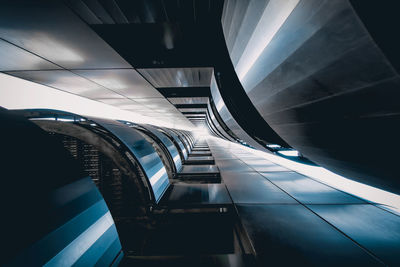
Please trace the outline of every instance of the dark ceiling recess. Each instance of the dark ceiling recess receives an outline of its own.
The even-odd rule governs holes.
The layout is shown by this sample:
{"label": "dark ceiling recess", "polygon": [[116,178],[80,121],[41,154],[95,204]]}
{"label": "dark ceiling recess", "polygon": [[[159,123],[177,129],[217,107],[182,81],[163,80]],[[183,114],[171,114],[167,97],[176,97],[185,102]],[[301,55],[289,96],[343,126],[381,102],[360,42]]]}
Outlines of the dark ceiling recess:
{"label": "dark ceiling recess", "polygon": [[350,2],[370,34],[376,43],[392,64],[399,74],[400,68],[400,38],[393,38],[393,34],[390,30],[386,30],[389,26],[399,25],[398,5],[398,1],[386,1],[384,5],[377,5],[375,1],[355,0],[350,0]]}
{"label": "dark ceiling recess", "polygon": [[174,105],[178,108],[190,108],[194,109],[203,108],[203,109],[207,108],[207,105],[205,104],[176,104],[178,105]]}
{"label": "dark ceiling recess", "polygon": [[209,40],[209,31],[213,29],[213,25],[221,19],[223,0],[202,0],[184,1],[174,0],[170,1],[150,0],[135,1],[101,0],[97,1],[81,0],[70,0],[66,3],[125,59],[135,68],[174,67],[187,67],[212,66],[213,53],[212,44]]}
{"label": "dark ceiling recess", "polygon": [[193,110],[189,112],[181,111],[181,112],[192,124],[199,127],[200,126],[209,128],[206,122],[206,112],[205,112],[210,96],[210,87],[166,87],[164,88],[156,88],[159,92],[177,108],[189,109]]}
{"label": "dark ceiling recess", "polygon": [[190,115],[188,116],[193,115],[197,115],[202,114],[200,115],[204,114],[204,111],[199,112],[201,111],[197,112],[184,112],[183,110],[182,114],[186,115]]}
{"label": "dark ceiling recess", "polygon": [[164,88],[156,88],[163,96],[167,98],[172,97],[210,97],[210,88],[208,87],[168,87]]}

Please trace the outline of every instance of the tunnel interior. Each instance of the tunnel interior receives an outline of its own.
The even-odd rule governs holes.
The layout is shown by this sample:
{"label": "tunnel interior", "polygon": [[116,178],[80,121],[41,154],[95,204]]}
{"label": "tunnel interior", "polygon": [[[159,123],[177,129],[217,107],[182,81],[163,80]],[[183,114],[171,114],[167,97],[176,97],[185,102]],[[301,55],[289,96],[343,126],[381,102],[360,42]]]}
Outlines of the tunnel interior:
{"label": "tunnel interior", "polygon": [[399,20],[395,1],[382,4],[366,0],[85,0],[4,0],[0,4],[0,109],[3,175],[1,190],[5,238],[4,262],[6,266],[246,266],[380,265],[395,266],[400,265],[400,181],[397,167],[400,131],[399,122],[399,40],[394,33]]}

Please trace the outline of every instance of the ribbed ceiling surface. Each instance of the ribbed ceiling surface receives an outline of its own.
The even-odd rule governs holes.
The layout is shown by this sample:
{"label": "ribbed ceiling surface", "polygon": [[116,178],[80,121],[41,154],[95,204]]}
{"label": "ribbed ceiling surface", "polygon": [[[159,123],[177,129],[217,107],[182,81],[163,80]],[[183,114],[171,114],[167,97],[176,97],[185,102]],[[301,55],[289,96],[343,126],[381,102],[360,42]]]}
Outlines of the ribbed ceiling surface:
{"label": "ribbed ceiling surface", "polygon": [[215,6],[220,5],[222,1],[210,0],[192,0],[188,1],[172,0],[137,0],[133,1],[119,0],[67,0],[67,2],[76,13],[89,24],[127,24],[169,22],[173,22],[177,21],[189,23],[194,23],[209,19],[210,14],[215,14],[216,9]]}
{"label": "ribbed ceiling surface", "polygon": [[209,98],[207,97],[169,97],[168,99],[171,103],[175,105],[178,104],[182,105],[183,104],[207,104],[209,100]]}
{"label": "ribbed ceiling surface", "polygon": [[153,86],[157,88],[172,87],[201,87],[210,86],[211,76],[213,69],[211,68],[162,68],[158,69],[137,69]]}

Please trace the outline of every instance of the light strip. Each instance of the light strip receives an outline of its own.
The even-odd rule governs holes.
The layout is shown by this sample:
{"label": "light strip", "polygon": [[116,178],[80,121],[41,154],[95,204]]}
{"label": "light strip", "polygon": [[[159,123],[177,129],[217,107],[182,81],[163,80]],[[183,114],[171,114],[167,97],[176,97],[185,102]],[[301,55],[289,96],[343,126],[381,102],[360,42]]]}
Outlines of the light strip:
{"label": "light strip", "polygon": [[282,150],[280,151],[276,152],[283,155],[285,156],[296,157],[300,156],[299,155],[299,152],[296,150]]}
{"label": "light strip", "polygon": [[270,0],[263,13],[237,65],[235,69],[240,81],[243,79],[261,54],[284,23],[299,2],[299,0]]}
{"label": "light strip", "polygon": [[108,212],[99,219],[92,225],[81,234],[79,236],[44,265],[45,267],[54,266],[72,266],[92,245],[111,227],[114,223],[112,218],[110,212]]}
{"label": "light strip", "polygon": [[54,121],[57,119],[55,117],[51,117],[49,118],[30,118],[29,120],[35,121],[36,120],[49,120]]}
{"label": "light strip", "polygon": [[173,159],[173,160],[176,164],[178,161],[179,159],[180,161],[180,157],[178,153]]}
{"label": "light strip", "polygon": [[153,187],[163,175],[166,174],[166,170],[164,166],[159,170],[150,178],[150,182]]}
{"label": "light strip", "polygon": [[60,118],[57,118],[57,121],[69,122],[73,122],[76,120],[72,119]]}

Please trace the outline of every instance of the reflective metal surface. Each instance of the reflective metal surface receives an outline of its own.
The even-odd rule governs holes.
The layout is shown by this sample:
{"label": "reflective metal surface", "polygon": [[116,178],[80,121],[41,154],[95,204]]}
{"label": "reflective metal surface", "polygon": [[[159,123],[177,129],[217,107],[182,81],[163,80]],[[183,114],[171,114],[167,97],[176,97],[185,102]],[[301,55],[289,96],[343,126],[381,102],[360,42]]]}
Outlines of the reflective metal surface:
{"label": "reflective metal surface", "polygon": [[89,118],[100,125],[112,133],[123,142],[137,159],[146,175],[153,190],[155,201],[159,201],[168,187],[169,183],[167,172],[159,156],[151,144],[140,134],[133,128],[131,128],[124,124],[116,121],[94,118]]}
{"label": "reflective metal surface", "polygon": [[162,87],[194,87],[209,86],[212,72],[212,68],[163,68],[159,69],[137,69],[155,88]]}
{"label": "reflective metal surface", "polygon": [[110,68],[127,68],[132,67],[121,57],[104,41],[96,34],[66,6],[62,2],[56,1],[43,1],[7,0],[2,2],[2,7],[0,10],[0,23],[2,26],[0,30],[0,38],[6,40],[42,57],[67,69]]}
{"label": "reflective metal surface", "polygon": [[312,179],[294,172],[278,172],[274,173],[262,173],[265,177],[286,192],[302,203],[309,204],[351,204],[364,203],[366,202],[356,197],[350,195],[318,182]]}
{"label": "reflective metal surface", "polygon": [[387,266],[398,266],[400,262],[398,255],[400,248],[400,217],[391,213],[385,211],[372,205],[309,205],[308,207],[337,228],[345,234],[370,251],[384,262]]}
{"label": "reflective metal surface", "polygon": [[262,164],[257,164],[259,165],[253,164],[248,164],[249,166],[257,171],[262,172],[284,172],[291,171],[288,169],[283,167],[276,164],[271,164],[266,163]]}
{"label": "reflective metal surface", "polygon": [[172,103],[173,104],[207,104],[209,100],[208,97],[168,97],[168,101]]}
{"label": "reflective metal surface", "polygon": [[33,54],[14,45],[0,39],[0,56],[2,59],[0,63],[0,71],[26,70],[32,70],[55,69],[60,69],[60,67]]}
{"label": "reflective metal surface", "polygon": [[75,70],[74,72],[92,81],[129,98],[135,99],[135,98],[158,97],[162,97],[162,95],[145,80],[136,70],[132,69],[108,69],[106,70]]}
{"label": "reflective metal surface", "polygon": [[209,117],[209,118],[211,124],[214,128],[219,134],[228,140],[229,140],[233,141],[234,139],[226,132],[225,131],[220,124],[216,118],[214,113],[211,107],[211,104],[208,104],[207,109],[207,114]]}
{"label": "reflective metal surface", "polygon": [[216,160],[217,162],[217,164],[221,172],[254,172],[254,169],[251,168],[240,160],[238,159],[233,159],[231,160],[228,159],[224,160]]}
{"label": "reflective metal surface", "polygon": [[85,97],[93,99],[104,98],[121,99],[125,97],[112,91],[93,82],[79,76],[69,71],[65,70],[49,70],[47,71],[26,71],[8,72],[8,74],[24,79],[48,86],[64,91]]}
{"label": "reflective metal surface", "polygon": [[192,206],[197,204],[202,205],[228,205],[232,203],[227,192],[226,187],[222,184],[192,184],[188,185],[182,184],[175,184],[172,188],[171,192],[167,195],[165,201],[163,198],[162,205],[167,203],[171,206],[177,205],[182,206]]}
{"label": "reflective metal surface", "polygon": [[262,266],[270,265],[281,266],[337,266],[341,265],[356,266],[380,266],[382,264],[355,243],[302,205],[253,205],[237,204],[239,214],[245,227]]}
{"label": "reflective metal surface", "polygon": [[213,157],[211,156],[198,156],[193,157],[189,156],[185,162],[185,164],[214,164],[215,162]]}
{"label": "reflective metal surface", "polygon": [[262,148],[259,144],[250,137],[240,126],[233,117],[226,106],[220,94],[214,75],[213,75],[211,80],[210,91],[211,89],[211,94],[215,104],[216,109],[220,116],[224,122],[233,133],[239,138],[246,141],[247,143],[256,148]]}
{"label": "reflective metal surface", "polygon": [[185,146],[184,145],[181,140],[176,133],[170,130],[171,129],[162,128],[162,130],[168,133],[174,140],[178,145],[177,150],[178,148],[181,152],[183,157],[181,160],[183,161],[187,159],[188,155],[188,153]]}
{"label": "reflective metal surface", "polygon": [[191,151],[190,154],[190,156],[211,156],[212,154],[208,151]]}
{"label": "reflective metal surface", "polygon": [[[399,105],[395,99],[399,99],[399,56],[394,44],[395,40],[386,29],[397,23],[397,15],[390,10],[395,10],[394,6],[385,5],[378,9],[364,1],[349,1],[345,0],[331,1],[308,0],[304,1],[240,1],[226,0],[222,18],[223,30],[230,57],[241,84],[251,102],[266,123],[286,142],[313,162],[345,177],[396,193],[400,191],[400,185],[397,174],[396,151],[400,148],[398,123]],[[388,142],[392,145],[383,148],[379,154],[371,153],[368,145],[371,139]],[[227,122],[230,117],[221,114]],[[248,141],[247,136],[242,136],[243,140]]]}
{"label": "reflective metal surface", "polygon": [[180,172],[182,168],[182,163],[178,150],[171,140],[164,134],[159,131],[156,127],[149,125],[142,125],[142,127],[143,127],[152,133],[160,139],[168,150],[173,161],[177,172]]}
{"label": "reflective metal surface", "polygon": [[181,174],[194,174],[198,175],[205,174],[205,175],[210,174],[215,174],[219,173],[219,170],[217,166],[215,165],[184,165],[182,169]]}
{"label": "reflective metal surface", "polygon": [[180,139],[186,150],[189,155],[191,152],[191,146],[189,142],[185,136],[184,136],[182,132],[172,129],[169,129],[170,131],[175,133],[178,138]]}
{"label": "reflective metal surface", "polygon": [[209,148],[205,148],[193,147],[192,151],[203,151],[210,152]]}
{"label": "reflective metal surface", "polygon": [[230,194],[234,202],[238,204],[241,203],[254,203],[277,204],[297,204],[298,202],[291,197],[286,193],[274,185],[264,177],[258,173],[254,172],[242,172],[238,173],[230,172],[224,172],[220,175],[223,181],[227,187]]}

